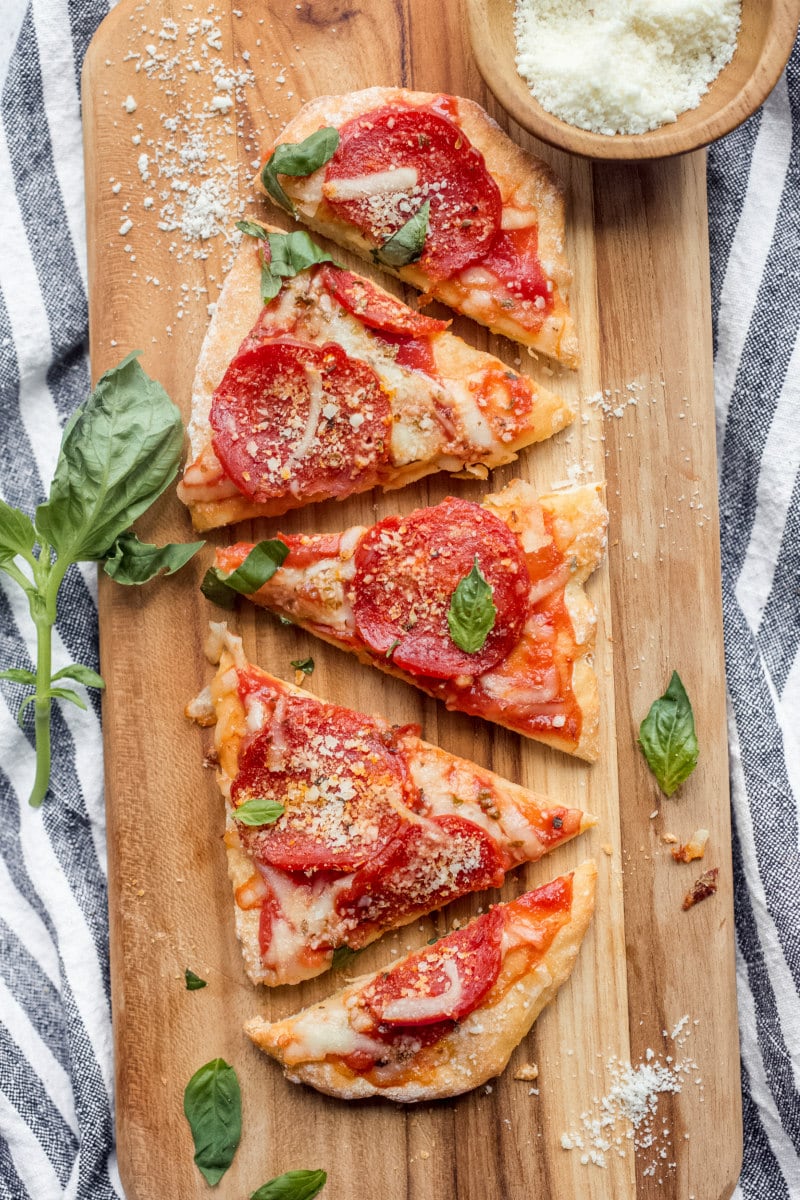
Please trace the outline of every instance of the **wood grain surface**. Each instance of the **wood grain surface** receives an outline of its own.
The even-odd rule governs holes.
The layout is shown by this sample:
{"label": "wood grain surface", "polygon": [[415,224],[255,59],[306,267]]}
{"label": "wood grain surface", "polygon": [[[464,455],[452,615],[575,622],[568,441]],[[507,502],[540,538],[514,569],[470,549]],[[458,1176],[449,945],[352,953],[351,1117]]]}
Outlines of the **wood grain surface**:
{"label": "wood grain surface", "polygon": [[[324,1200],[641,1200],[652,1197],[711,1200],[729,1196],[738,1173],[741,1143],[704,158],[697,156],[634,168],[596,166],[545,150],[570,190],[569,242],[584,363],[576,377],[523,355],[526,371],[584,401],[603,388],[616,417],[585,401],[575,426],[492,478],[501,485],[518,472],[544,488],[571,477],[607,478],[611,521],[609,561],[590,585],[600,615],[596,661],[603,705],[602,760],[591,767],[444,708],[246,605],[231,618],[253,659],[288,679],[291,660],[313,652],[317,665],[309,686],[322,697],[423,726],[424,735],[513,779],[598,814],[599,827],[507,882],[507,898],[594,855],[600,870],[597,913],[573,976],[494,1085],[454,1101],[405,1109],[381,1102],[345,1105],[290,1083],[243,1038],[242,1022],[254,1013],[282,1016],[342,985],[342,972],[270,993],[249,986],[241,965],[221,839],[224,807],[202,757],[210,739],[181,716],[184,705],[211,677],[201,649],[208,620],[221,616],[196,589],[212,546],[181,575],[139,590],[100,580],[101,659],[108,687],[104,704],[117,1127],[120,1169],[130,1200],[204,1196],[181,1106],[184,1086],[196,1067],[219,1054],[237,1067],[243,1090],[244,1134],[234,1164],[215,1192],[223,1200],[244,1197],[281,1170],[323,1167],[330,1173]],[[377,84],[446,91],[477,98],[525,146],[535,145],[487,96],[468,49],[462,12],[455,0],[433,7],[424,0],[279,0],[191,7],[180,0],[120,1],[92,43],[84,71],[92,367],[95,378],[133,348],[186,413],[194,364],[231,249],[222,236],[192,242],[162,218],[172,181],[158,170],[193,144],[186,127],[187,104],[196,116],[216,93],[208,66],[215,58],[254,70],[230,114],[204,120],[203,129],[250,210],[268,213],[248,192],[253,160],[306,99]],[[659,1097],[656,1147],[636,1153],[625,1138],[597,1168],[560,1140],[611,1086],[611,1057],[641,1063],[648,1049],[697,1061],[680,1092]],[[635,744],[637,726],[676,668],[694,701],[701,751],[698,769],[675,800],[663,800]],[[284,530],[331,529],[459,494],[477,499],[487,485],[436,478],[389,495],[368,495],[288,516]],[[680,900],[700,870],[673,862],[664,833],[684,839],[700,825],[712,832],[704,865],[721,868],[717,897],[684,914]],[[169,54],[181,52],[194,18],[210,19],[220,36],[202,71],[147,71],[148,43]],[[478,895],[370,947],[361,960],[368,971],[487,903]],[[185,511],[171,492],[142,525],[141,534],[187,540],[191,535]],[[454,331],[514,363],[517,348],[458,318]],[[512,1074],[527,1061],[539,1064],[538,1095]],[[186,966],[209,981],[202,992],[183,989]],[[686,1014],[688,1039],[681,1048],[665,1036]],[[265,523],[239,527],[237,536],[266,535]]]}
{"label": "wood grain surface", "polygon": [[470,26],[472,49],[482,75],[500,104],[529,132],[560,149],[595,158],[613,160],[648,160],[695,150],[732,131],[759,107],[777,82],[792,49],[800,21],[800,0],[742,0],[740,28],[733,57],[711,84],[698,106],[678,114],[678,119],[642,134],[607,136],[570,125],[544,109],[532,95],[528,82],[516,71],[516,48],[513,29],[516,0],[464,0]]}

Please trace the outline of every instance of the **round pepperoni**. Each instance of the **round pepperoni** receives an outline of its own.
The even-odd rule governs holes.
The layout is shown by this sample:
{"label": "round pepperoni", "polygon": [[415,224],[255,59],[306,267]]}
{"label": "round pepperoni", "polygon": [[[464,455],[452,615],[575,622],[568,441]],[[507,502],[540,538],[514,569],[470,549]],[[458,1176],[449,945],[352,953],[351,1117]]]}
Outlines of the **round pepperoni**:
{"label": "round pepperoni", "polygon": [[284,806],[285,812],[274,824],[258,827],[239,826],[239,834],[248,851],[261,861],[291,871],[331,869],[350,872],[375,859],[395,837],[403,823],[402,806],[415,804],[416,791],[407,774],[405,761],[392,730],[346,709],[285,694],[276,701],[270,723],[254,738],[240,756],[238,772],[230,793],[235,807],[255,798],[271,799]]}
{"label": "round pepperoni", "polygon": [[393,970],[379,976],[362,994],[361,1002],[381,1024],[395,1026],[427,1026],[444,1020],[459,1021],[477,1008],[495,983],[501,967],[501,942],[504,924],[501,912],[494,908],[463,929],[449,935],[428,950],[414,955]]}
{"label": "round pepperoni", "polygon": [[360,322],[370,328],[393,334],[406,334],[414,336],[423,336],[441,332],[449,326],[450,322],[435,319],[412,309],[370,282],[352,273],[335,267],[325,266],[320,270],[320,278],[327,291],[348,311],[358,318]]}
{"label": "round pepperoni", "polygon": [[[442,679],[481,674],[505,658],[520,639],[526,616],[530,582],[525,556],[517,536],[497,516],[473,502],[449,498],[437,506],[418,510],[407,517],[390,516],[369,529],[358,544],[355,557],[354,608],[357,633],[374,653],[390,657],[393,664],[413,674]],[[448,612],[457,584],[470,573],[476,560],[482,574],[491,587],[496,611],[495,621],[481,649],[471,654],[458,647],[449,633]]]}
{"label": "round pepperoni", "polygon": [[497,845],[486,831],[472,822],[456,816],[444,816],[404,826],[393,842],[356,874],[350,887],[338,894],[335,908],[349,931],[348,944],[355,947],[358,940],[368,941],[371,927],[395,923],[401,916],[438,907],[467,892],[501,886],[504,879],[504,863]]}
{"label": "round pepperoni", "polygon": [[[427,108],[383,107],[353,119],[340,128],[340,143],[326,170],[323,194],[336,215],[358,228],[368,239],[381,246],[415,215],[426,200],[430,202],[429,227],[419,265],[433,278],[446,279],[485,256],[500,229],[502,203],[499,188],[486,168],[482,154],[473,147],[460,127],[449,117]],[[361,189],[358,185],[369,176],[375,177]]]}
{"label": "round pepperoni", "polygon": [[369,364],[349,357],[337,344],[319,346],[280,340],[247,350],[234,358],[213,397],[209,419],[214,432],[213,447],[226,474],[243,494],[258,502],[289,493],[297,495],[322,492],[340,497],[364,486],[388,457],[392,417],[389,397]]}
{"label": "round pepperoni", "polygon": [[495,241],[488,253],[481,262],[481,268],[487,270],[503,284],[510,295],[518,300],[532,303],[543,316],[552,306],[552,294],[548,289],[548,281],[538,257],[538,231],[534,225],[523,229],[502,232]]}

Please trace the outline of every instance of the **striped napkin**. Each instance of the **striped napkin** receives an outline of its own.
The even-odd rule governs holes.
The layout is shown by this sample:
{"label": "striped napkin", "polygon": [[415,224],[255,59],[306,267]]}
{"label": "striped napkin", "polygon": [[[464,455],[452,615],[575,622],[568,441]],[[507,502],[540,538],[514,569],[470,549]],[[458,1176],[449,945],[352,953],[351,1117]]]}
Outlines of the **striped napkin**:
{"label": "striped napkin", "polygon": [[[709,153],[709,189],[725,608],[734,820],[738,980],[742,1038],[746,1157],[737,1196],[763,1200],[800,1198],[800,874],[797,796],[800,792],[800,407],[800,236],[800,46],[764,109]],[[0,1200],[107,1200],[123,1195],[115,1160],[100,721],[95,694],[86,714],[69,705],[55,710],[52,798],[36,813],[26,805],[34,770],[31,728],[17,729],[20,687],[3,682],[0,695]],[[104,0],[3,0],[0,9],[0,77],[3,81],[0,172],[0,495],[30,511],[43,496],[56,460],[60,427],[89,389],[79,76],[88,41],[108,9]],[[76,660],[97,667],[95,570],[72,568],[63,590],[54,653],[56,668]],[[32,666],[31,630],[18,590],[0,577],[0,665]]]}

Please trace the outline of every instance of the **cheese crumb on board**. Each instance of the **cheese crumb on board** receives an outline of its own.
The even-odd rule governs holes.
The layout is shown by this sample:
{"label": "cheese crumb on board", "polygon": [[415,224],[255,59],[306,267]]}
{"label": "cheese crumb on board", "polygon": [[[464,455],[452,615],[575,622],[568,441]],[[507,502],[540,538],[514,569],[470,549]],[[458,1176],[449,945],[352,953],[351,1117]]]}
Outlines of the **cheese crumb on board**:
{"label": "cheese crumb on board", "polygon": [[607,135],[641,133],[675,121],[682,112],[697,107],[708,88],[735,52],[741,17],[741,0],[517,0],[514,17],[518,70],[544,109],[574,126]]}

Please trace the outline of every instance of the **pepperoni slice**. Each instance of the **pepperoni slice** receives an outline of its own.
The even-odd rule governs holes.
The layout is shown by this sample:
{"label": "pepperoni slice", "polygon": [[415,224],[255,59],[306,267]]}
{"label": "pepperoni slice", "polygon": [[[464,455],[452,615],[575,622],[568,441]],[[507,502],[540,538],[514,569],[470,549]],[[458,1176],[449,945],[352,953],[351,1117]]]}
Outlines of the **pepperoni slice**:
{"label": "pepperoni slice", "polygon": [[213,397],[209,419],[214,432],[213,447],[226,474],[243,494],[260,503],[277,496],[321,493],[341,497],[366,484],[388,457],[392,416],[389,397],[369,364],[349,357],[337,344],[318,346],[291,341],[277,341],[250,348],[233,359]]}
{"label": "pepperoni slice", "polygon": [[538,257],[538,230],[534,225],[523,229],[501,232],[480,265],[498,279],[505,287],[509,294],[519,300],[531,302],[544,314],[552,307],[552,295],[547,286],[548,281]]}
{"label": "pepperoni slice", "polygon": [[356,227],[371,241],[381,246],[415,214],[426,200],[430,202],[429,228],[419,265],[433,278],[446,279],[485,256],[500,229],[502,202],[499,188],[487,170],[481,153],[473,147],[460,127],[447,116],[429,109],[386,106],[353,119],[341,126],[339,147],[327,166],[323,194],[336,215]]}
{"label": "pepperoni slice", "polygon": [[[484,673],[506,657],[520,639],[526,616],[530,579],[520,540],[499,517],[471,501],[449,498],[436,506],[418,510],[407,517],[390,516],[368,530],[359,543],[355,554],[354,609],[357,632],[373,653],[390,656],[392,663],[413,674],[443,679]],[[481,649],[471,654],[459,648],[450,636],[447,615],[455,587],[472,570],[476,557],[481,571],[492,589],[496,620]]]}
{"label": "pepperoni slice", "polygon": [[403,804],[414,806],[416,792],[407,775],[406,765],[393,731],[349,710],[286,694],[276,700],[271,721],[244,749],[230,794],[236,807],[255,797],[273,800],[285,806],[285,813],[272,825],[257,827],[239,826],[240,836],[247,850],[261,861],[291,871],[331,869],[343,871],[355,871],[381,853],[401,829]]}
{"label": "pepperoni slice", "polygon": [[533,891],[524,894],[505,908],[506,914],[511,918],[523,914],[529,919],[535,922],[547,922],[549,919],[568,916],[571,909],[573,892],[573,880],[571,874],[554,880]]}
{"label": "pepperoni slice", "polygon": [[378,977],[363,993],[361,1002],[381,1024],[393,1026],[427,1026],[444,1020],[459,1021],[477,1008],[497,980],[501,965],[501,942],[504,925],[502,913],[494,908],[463,929],[447,936],[429,950],[416,954],[394,969]]}
{"label": "pepperoni slice", "polygon": [[443,816],[403,827],[399,836],[354,877],[351,886],[337,895],[336,908],[345,925],[352,928],[353,934],[347,938],[348,944],[355,947],[360,936],[367,939],[370,926],[396,922],[403,915],[438,907],[467,892],[500,886],[504,879],[504,865],[499,849],[488,833],[472,822],[457,816]]}
{"label": "pepperoni slice", "polygon": [[341,305],[368,327],[389,333],[421,336],[443,332],[452,322],[435,319],[414,310],[368,281],[350,272],[335,267],[325,266],[320,271],[320,279],[326,289]]}

